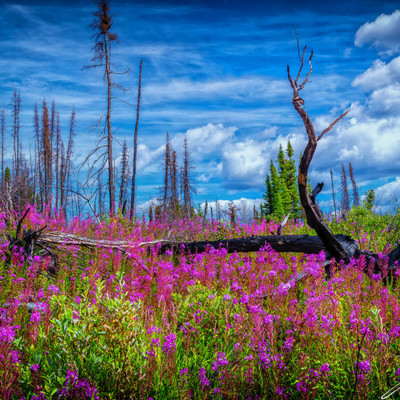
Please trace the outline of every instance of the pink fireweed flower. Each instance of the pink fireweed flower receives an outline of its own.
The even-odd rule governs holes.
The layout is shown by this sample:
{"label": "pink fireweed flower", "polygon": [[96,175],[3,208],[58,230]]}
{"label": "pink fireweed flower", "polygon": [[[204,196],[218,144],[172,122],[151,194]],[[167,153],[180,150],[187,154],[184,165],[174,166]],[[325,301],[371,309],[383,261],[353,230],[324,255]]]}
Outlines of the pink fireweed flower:
{"label": "pink fireweed flower", "polygon": [[20,327],[18,326],[13,326],[15,327],[9,326],[7,327],[0,327],[0,343],[10,343],[14,341],[15,337],[15,333],[14,329],[20,329]]}
{"label": "pink fireweed flower", "polygon": [[166,338],[165,339],[164,344],[162,350],[165,354],[171,356],[174,354],[176,345],[176,338],[175,334],[172,333],[168,335],[164,337]]}
{"label": "pink fireweed flower", "polygon": [[204,391],[205,390],[209,387],[210,383],[206,376],[206,372],[204,368],[202,366],[199,371],[198,376],[200,383],[200,389]]}
{"label": "pink fireweed flower", "polygon": [[34,364],[30,366],[29,369],[33,372],[38,372],[40,368],[39,364]]}
{"label": "pink fireweed flower", "polygon": [[330,372],[330,367],[328,363],[323,363],[325,364],[322,364],[320,368],[320,372],[321,374],[326,373],[330,373],[331,371]]}
{"label": "pink fireweed flower", "polygon": [[41,321],[41,317],[40,312],[35,310],[35,312],[34,310],[31,316],[30,321],[30,322],[35,323],[40,323]]}

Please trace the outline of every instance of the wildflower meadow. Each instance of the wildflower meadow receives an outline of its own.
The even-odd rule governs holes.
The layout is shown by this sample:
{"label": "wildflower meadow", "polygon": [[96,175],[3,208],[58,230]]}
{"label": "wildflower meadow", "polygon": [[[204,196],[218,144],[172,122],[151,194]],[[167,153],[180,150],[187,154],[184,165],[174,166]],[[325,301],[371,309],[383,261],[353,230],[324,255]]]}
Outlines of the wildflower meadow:
{"label": "wildflower meadow", "polygon": [[[203,219],[168,221],[136,219],[132,222],[121,216],[105,218],[100,222],[75,218],[67,223],[62,213],[32,211],[24,221],[24,229],[38,229],[46,225],[46,230],[64,232],[100,239],[127,240],[131,245],[127,252],[101,248],[90,250],[74,245],[62,245],[58,247],[59,266],[56,273],[48,273],[49,258],[38,248],[28,260],[24,255],[23,248],[10,248],[6,235],[16,230],[16,223],[6,224],[9,215],[0,215],[0,230],[3,237],[0,250],[0,393],[1,399],[264,399],[378,399],[400,382],[400,319],[399,284],[396,279],[384,284],[380,275],[371,278],[362,273],[365,259],[353,259],[348,266],[341,268],[332,262],[332,279],[325,280],[324,254],[277,253],[267,246],[254,253],[229,253],[224,249],[210,249],[202,254],[159,255],[157,242],[150,247],[142,243],[170,237],[180,240],[214,240],[255,235],[269,235],[277,230],[277,222],[263,220],[244,225]],[[358,240],[360,246],[380,253],[382,266],[398,231],[392,217],[380,216],[361,209],[351,212],[346,221],[330,220],[332,231],[350,234]],[[303,222],[291,221],[284,228],[285,233],[313,233]],[[286,284],[300,271],[309,271],[308,277],[296,283]]]}

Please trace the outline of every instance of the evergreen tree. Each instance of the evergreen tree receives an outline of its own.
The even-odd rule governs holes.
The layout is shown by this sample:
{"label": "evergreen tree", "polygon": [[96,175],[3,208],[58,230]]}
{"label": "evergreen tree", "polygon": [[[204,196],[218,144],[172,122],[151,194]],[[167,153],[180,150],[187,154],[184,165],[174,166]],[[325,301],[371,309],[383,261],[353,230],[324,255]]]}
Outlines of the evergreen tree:
{"label": "evergreen tree", "polygon": [[293,157],[294,153],[290,141],[289,141],[285,153],[281,144],[277,157],[277,163],[278,169],[274,166],[273,161],[271,161],[270,172],[266,177],[266,191],[263,196],[264,202],[261,207],[262,216],[270,215],[272,214],[279,218],[281,218],[289,213],[294,204],[294,209],[291,214],[298,217],[301,209],[297,185],[297,173],[295,161]]}
{"label": "evergreen tree", "polygon": [[299,194],[298,190],[297,179],[298,175],[294,157],[294,152],[291,144],[289,139],[287,146],[286,153],[287,159],[286,168],[286,174],[285,181],[288,188],[289,193],[291,200],[291,205],[294,204],[293,211],[293,216],[300,216],[301,208]]}
{"label": "evergreen tree", "polygon": [[272,210],[274,215],[280,219],[283,217],[284,213],[282,198],[282,186],[281,179],[274,164],[272,160],[271,161],[270,167],[270,171],[272,190]]}
{"label": "evergreen tree", "polygon": [[267,173],[265,183],[266,187],[266,191],[263,196],[264,201],[265,202],[261,204],[261,211],[262,217],[264,217],[273,213],[273,204],[272,185],[271,180],[269,175]]}

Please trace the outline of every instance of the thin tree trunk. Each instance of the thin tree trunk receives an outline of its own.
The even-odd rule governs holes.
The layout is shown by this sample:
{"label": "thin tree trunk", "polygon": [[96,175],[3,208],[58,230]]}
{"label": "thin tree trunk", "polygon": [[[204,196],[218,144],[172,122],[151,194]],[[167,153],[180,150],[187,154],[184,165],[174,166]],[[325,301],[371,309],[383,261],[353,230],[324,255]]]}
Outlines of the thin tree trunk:
{"label": "thin tree trunk", "polygon": [[1,185],[3,184],[4,180],[4,166],[5,146],[5,131],[6,127],[5,114],[5,110],[1,108],[0,115],[0,121],[1,141]]}
{"label": "thin tree trunk", "polygon": [[139,119],[140,110],[141,90],[142,63],[142,59],[140,62],[139,80],[138,91],[137,110],[134,137],[133,160],[132,178],[131,197],[130,215],[130,219],[133,220],[134,212],[135,212],[136,180],[137,156],[137,139]]}
{"label": "thin tree trunk", "polygon": [[334,185],[332,169],[330,169],[331,180],[332,190],[333,203],[334,209],[334,213],[335,217],[337,216],[336,211],[336,205],[335,196]]}
{"label": "thin tree trunk", "polygon": [[109,186],[110,215],[113,216],[115,212],[115,188],[114,179],[113,156],[112,142],[113,140],[112,134],[111,115],[112,93],[111,71],[110,62],[110,56],[109,51],[110,51],[107,32],[104,32],[104,47],[106,66],[107,92],[107,113],[106,117],[107,127],[107,142],[108,164]]}

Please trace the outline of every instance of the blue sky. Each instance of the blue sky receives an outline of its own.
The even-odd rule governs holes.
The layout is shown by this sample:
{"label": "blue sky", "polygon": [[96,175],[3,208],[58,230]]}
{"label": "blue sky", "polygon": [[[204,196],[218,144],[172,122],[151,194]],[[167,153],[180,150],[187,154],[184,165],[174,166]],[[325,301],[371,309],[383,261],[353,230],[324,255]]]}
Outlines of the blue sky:
{"label": "blue sky", "polygon": [[[183,138],[186,133],[192,155],[197,185],[196,202],[248,199],[258,204],[264,191],[265,174],[271,158],[275,159],[279,145],[291,140],[297,157],[305,147],[306,135],[300,120],[291,104],[291,92],[286,73],[287,63],[294,72],[298,67],[295,28],[302,44],[314,50],[312,78],[302,93],[305,105],[318,130],[322,130],[350,106],[352,112],[320,141],[310,172],[311,182],[325,181],[325,190],[319,197],[324,210],[331,211],[329,169],[333,170],[338,191],[341,164],[351,161],[361,194],[370,188],[376,189],[382,206],[392,204],[400,194],[400,160],[398,153],[400,134],[400,1],[278,2],[232,0],[210,1],[114,1],[110,2],[114,22],[113,31],[119,35],[119,42],[113,46],[112,57],[116,72],[131,68],[129,75],[116,75],[116,82],[131,90],[114,94],[124,101],[115,100],[113,106],[114,152],[118,159],[124,139],[132,146],[136,104],[139,61],[143,58],[142,101],[139,130],[138,202],[144,205],[157,195],[162,182],[162,161],[166,131],[171,136],[173,146],[181,157]],[[93,69],[81,70],[91,62],[93,42],[90,26],[96,6],[90,1],[0,1],[2,34],[0,38],[0,106],[6,109],[11,128],[9,105],[14,87],[20,91],[22,99],[22,130],[24,150],[28,152],[33,133],[32,123],[34,103],[55,100],[66,136],[71,107],[75,107],[77,115],[77,133],[74,163],[79,164],[93,147],[100,132],[93,127],[106,108],[102,71]]]}

